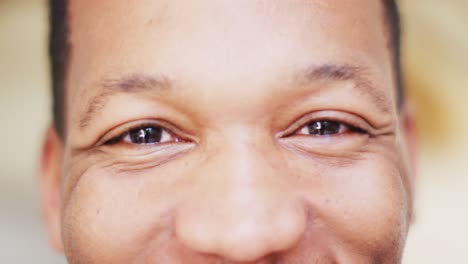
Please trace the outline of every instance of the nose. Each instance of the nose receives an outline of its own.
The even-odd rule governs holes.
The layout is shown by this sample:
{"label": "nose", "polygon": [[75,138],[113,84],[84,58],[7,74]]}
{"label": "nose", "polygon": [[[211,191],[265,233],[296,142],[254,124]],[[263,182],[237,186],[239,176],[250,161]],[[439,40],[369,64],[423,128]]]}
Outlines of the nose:
{"label": "nose", "polygon": [[260,260],[277,252],[283,252],[293,248],[300,240],[306,228],[307,216],[306,211],[299,199],[294,196],[293,190],[287,179],[292,177],[286,174],[285,168],[282,164],[280,158],[276,158],[272,151],[254,149],[250,143],[239,143],[225,148],[215,156],[198,167],[193,177],[192,192],[178,208],[175,217],[175,227],[176,236],[185,247],[195,252],[208,255],[235,262],[250,262]]}

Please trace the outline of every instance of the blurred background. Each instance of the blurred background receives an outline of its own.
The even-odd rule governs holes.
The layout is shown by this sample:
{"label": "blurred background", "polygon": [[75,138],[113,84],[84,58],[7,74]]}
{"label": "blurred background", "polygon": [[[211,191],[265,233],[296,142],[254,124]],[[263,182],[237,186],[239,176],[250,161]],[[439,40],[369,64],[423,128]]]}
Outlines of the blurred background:
{"label": "blurred background", "polygon": [[[468,263],[468,165],[468,0],[427,0],[423,1],[401,0],[400,5],[403,21],[403,57],[406,85],[410,99],[414,102],[419,136],[419,155],[416,199],[417,217],[409,237],[404,260],[404,264],[413,263],[438,264],[443,263]],[[0,263],[30,263],[65,264],[64,258],[50,250],[38,206],[37,180],[38,155],[44,131],[50,119],[50,101],[47,53],[47,0],[0,0],[0,125],[0,138],[2,142],[0,146]]]}

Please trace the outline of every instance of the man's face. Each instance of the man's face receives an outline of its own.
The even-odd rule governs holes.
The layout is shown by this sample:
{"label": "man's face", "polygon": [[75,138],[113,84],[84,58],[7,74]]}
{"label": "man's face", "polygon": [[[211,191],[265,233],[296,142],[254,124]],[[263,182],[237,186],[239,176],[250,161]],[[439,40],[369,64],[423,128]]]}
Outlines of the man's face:
{"label": "man's face", "polygon": [[71,55],[67,81],[67,134],[54,161],[60,166],[60,204],[50,219],[52,235],[57,247],[62,247],[71,263],[399,263],[409,223],[411,207],[409,176],[406,169],[400,116],[396,107],[391,58],[381,2],[376,0],[282,1],[177,1],[72,0],[69,9]]}

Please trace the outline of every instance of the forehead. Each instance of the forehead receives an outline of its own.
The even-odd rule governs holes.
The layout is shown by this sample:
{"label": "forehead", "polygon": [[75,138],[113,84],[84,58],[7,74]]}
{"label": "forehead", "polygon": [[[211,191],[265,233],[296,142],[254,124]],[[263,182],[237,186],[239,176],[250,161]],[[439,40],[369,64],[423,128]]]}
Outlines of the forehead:
{"label": "forehead", "polygon": [[102,78],[136,73],[155,74],[164,74],[197,87],[226,87],[228,83],[235,87],[251,87],[268,82],[275,82],[293,72],[293,70],[311,64],[359,64],[371,69],[376,74],[380,74],[378,81],[388,84],[383,87],[392,98],[391,70],[380,1],[370,0],[326,0],[252,1],[248,0],[228,1],[216,0],[183,1],[173,0],[148,1],[104,0],[99,1],[85,0],[72,0],[69,8],[72,51],[67,86],[69,90],[68,104],[72,106],[77,103],[69,99],[92,97],[93,91],[99,89],[97,82]]}

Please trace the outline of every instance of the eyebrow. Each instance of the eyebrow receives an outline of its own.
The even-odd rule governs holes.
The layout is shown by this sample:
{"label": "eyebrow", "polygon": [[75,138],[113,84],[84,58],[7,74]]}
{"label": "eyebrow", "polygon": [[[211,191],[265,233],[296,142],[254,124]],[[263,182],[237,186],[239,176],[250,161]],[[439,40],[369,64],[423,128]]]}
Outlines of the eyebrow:
{"label": "eyebrow", "polygon": [[[131,74],[133,75],[124,76],[120,78],[103,78],[97,85],[101,88],[97,96],[93,97],[89,103],[87,108],[79,122],[80,129],[84,129],[91,123],[94,116],[103,109],[110,97],[119,93],[125,93],[127,94],[158,91],[161,92],[173,89],[173,85],[171,81],[167,76],[161,75]],[[384,91],[380,90],[375,87],[367,76],[369,69],[361,66],[348,65],[326,64],[318,66],[311,66],[300,72],[295,79],[302,82],[311,83],[322,81],[353,81],[355,90],[368,97],[375,107],[385,114],[391,112],[391,104]]]}
{"label": "eyebrow", "polygon": [[346,65],[327,64],[316,67],[317,66],[312,66],[306,69],[305,72],[301,73],[303,79],[308,83],[322,81],[353,81],[355,91],[367,97],[373,105],[377,109],[386,114],[390,113],[392,108],[392,104],[387,95],[384,91],[377,88],[368,76],[370,69],[364,66]]}
{"label": "eyebrow", "polygon": [[161,91],[170,90],[172,86],[171,82],[167,76],[161,75],[157,76],[141,74],[134,74],[120,78],[103,78],[98,84],[100,91],[97,96],[93,97],[89,103],[87,108],[79,122],[80,129],[84,129],[91,123],[93,116],[94,116],[103,109],[110,97],[118,93],[139,93],[148,91],[161,90]]}

